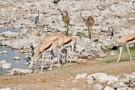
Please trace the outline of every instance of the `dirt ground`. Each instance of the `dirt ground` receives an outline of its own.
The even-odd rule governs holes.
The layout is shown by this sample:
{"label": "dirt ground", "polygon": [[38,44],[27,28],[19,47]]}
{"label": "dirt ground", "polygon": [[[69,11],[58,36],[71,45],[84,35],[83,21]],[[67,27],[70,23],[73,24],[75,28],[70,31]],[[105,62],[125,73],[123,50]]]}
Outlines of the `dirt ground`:
{"label": "dirt ground", "polygon": [[[77,74],[84,73],[91,74],[101,72],[106,73],[110,75],[121,75],[125,73],[129,73],[135,72],[135,61],[129,62],[131,61],[122,61],[119,63],[113,63],[102,65],[98,65],[94,63],[88,62],[90,63],[77,63],[64,67],[66,66],[62,66],[58,68],[53,68],[55,69],[48,71],[49,70],[45,70],[41,73],[35,73],[27,75],[19,75],[15,76],[4,75],[0,76],[0,88],[4,88],[8,87],[15,90],[38,90],[69,90],[73,89],[82,90],[93,90],[93,86],[98,82],[93,82],[93,84],[92,85],[88,85],[86,81],[87,80],[80,80],[77,82],[73,82],[75,81],[75,77]],[[105,82],[104,84],[101,84],[104,86]]]}

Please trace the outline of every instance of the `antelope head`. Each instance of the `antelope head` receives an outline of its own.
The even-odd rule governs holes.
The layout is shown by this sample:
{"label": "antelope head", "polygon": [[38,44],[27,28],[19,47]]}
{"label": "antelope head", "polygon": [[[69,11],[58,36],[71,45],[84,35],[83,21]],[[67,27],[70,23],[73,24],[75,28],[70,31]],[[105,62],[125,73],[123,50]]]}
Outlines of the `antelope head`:
{"label": "antelope head", "polygon": [[33,64],[34,66],[34,60],[33,62],[29,56],[26,58],[25,58],[27,62],[27,66],[30,68],[32,68]]}

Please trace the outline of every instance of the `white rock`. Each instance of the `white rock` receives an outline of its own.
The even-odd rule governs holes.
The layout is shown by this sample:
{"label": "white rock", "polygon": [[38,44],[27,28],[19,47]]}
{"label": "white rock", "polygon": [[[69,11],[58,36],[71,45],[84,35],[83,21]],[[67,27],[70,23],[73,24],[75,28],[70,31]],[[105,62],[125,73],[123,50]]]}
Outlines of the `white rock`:
{"label": "white rock", "polygon": [[119,87],[121,88],[117,88],[117,90],[130,90],[125,87]]}
{"label": "white rock", "polygon": [[1,88],[0,90],[12,90],[9,88]]}
{"label": "white rock", "polygon": [[109,86],[107,86],[103,89],[106,90],[113,90],[115,89]]}
{"label": "white rock", "polygon": [[0,68],[2,68],[2,64],[5,64],[6,62],[7,61],[4,60],[0,61]]}
{"label": "white rock", "polygon": [[0,53],[1,54],[7,54],[7,51],[3,51],[1,52]]}
{"label": "white rock", "polygon": [[77,52],[80,52],[78,53],[83,52],[85,51],[85,47],[79,46],[81,45],[76,45],[76,48]]}
{"label": "white rock", "polygon": [[88,73],[82,73],[84,74],[79,74],[74,78],[77,79],[82,79],[86,78],[87,74]]}
{"label": "white rock", "polygon": [[6,38],[0,37],[0,41],[4,40]]}
{"label": "white rock", "polygon": [[17,56],[12,59],[14,60],[20,60],[20,57],[17,57]]}
{"label": "white rock", "polygon": [[6,38],[15,38],[20,34],[13,32],[8,31],[6,32],[1,33],[2,36]]}
{"label": "white rock", "polygon": [[21,69],[15,68],[11,70],[10,73],[12,75],[17,73],[18,74],[27,74],[32,73],[32,70],[30,69]]}
{"label": "white rock", "polygon": [[95,90],[102,90],[103,86],[101,84],[97,83],[94,87]]}
{"label": "white rock", "polygon": [[88,84],[92,84],[93,83],[93,79],[88,79],[87,82]]}
{"label": "white rock", "polygon": [[106,84],[110,84],[118,81],[118,78],[114,76],[108,75],[104,73],[94,73],[96,74],[89,75],[92,77],[96,80],[100,82],[109,82]]}
{"label": "white rock", "polygon": [[8,69],[12,67],[12,64],[10,63],[6,63],[2,64],[2,66],[3,69]]}
{"label": "white rock", "polygon": [[113,88],[126,88],[128,86],[126,85],[122,82],[118,82],[112,85]]}
{"label": "white rock", "polygon": [[112,52],[111,51],[110,56],[116,56],[118,54],[114,52]]}

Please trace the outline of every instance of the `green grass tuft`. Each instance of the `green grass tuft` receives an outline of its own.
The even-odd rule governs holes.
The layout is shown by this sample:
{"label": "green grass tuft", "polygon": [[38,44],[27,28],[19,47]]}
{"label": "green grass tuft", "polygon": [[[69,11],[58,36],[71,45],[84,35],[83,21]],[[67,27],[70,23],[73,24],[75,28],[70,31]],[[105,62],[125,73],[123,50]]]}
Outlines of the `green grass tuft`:
{"label": "green grass tuft", "polygon": [[99,40],[100,39],[95,39],[94,42],[98,42]]}
{"label": "green grass tuft", "polygon": [[[120,51],[118,48],[117,50],[113,50],[115,52],[119,53],[118,54],[117,57],[115,57],[113,58],[100,61],[97,62],[98,65],[102,65],[110,63],[114,63],[117,62]],[[124,45],[121,57],[120,62],[125,61],[129,61],[130,58],[128,52],[127,53],[127,49]],[[133,59],[135,59],[135,53],[134,55],[135,51],[135,46],[131,46],[133,47],[129,47],[130,52]],[[112,51],[112,50],[107,51],[110,52]]]}
{"label": "green grass tuft", "polygon": [[85,33],[81,32],[77,32],[76,36],[81,37],[79,38],[83,37],[86,37]]}

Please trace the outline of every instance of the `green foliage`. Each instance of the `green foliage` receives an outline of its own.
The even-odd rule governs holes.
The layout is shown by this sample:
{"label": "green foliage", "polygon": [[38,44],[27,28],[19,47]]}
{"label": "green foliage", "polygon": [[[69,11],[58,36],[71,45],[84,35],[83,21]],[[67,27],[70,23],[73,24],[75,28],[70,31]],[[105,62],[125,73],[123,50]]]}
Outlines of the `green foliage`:
{"label": "green foliage", "polygon": [[1,73],[0,72],[0,76],[5,74]]}
{"label": "green foliage", "polygon": [[100,39],[95,39],[94,42],[98,42],[99,40]]}
{"label": "green foliage", "polygon": [[[122,54],[120,61],[129,61],[130,58],[128,52],[127,53],[127,49],[124,45],[123,49]],[[117,57],[109,59],[104,60],[102,61],[98,61],[97,63],[98,65],[102,65],[110,63],[114,63],[117,62],[118,56]],[[134,55],[135,51],[135,46],[131,47],[129,47],[130,52],[133,59],[135,58],[135,53]],[[113,50],[114,52],[118,53],[119,56],[120,50],[118,48],[117,50]],[[111,52],[112,50],[108,50],[107,52]],[[101,49],[105,52],[107,51],[105,50]]]}
{"label": "green foliage", "polygon": [[21,75],[26,75],[22,73],[15,73],[12,75],[16,76]]}
{"label": "green foliage", "polygon": [[98,65],[102,65],[110,63],[114,63],[117,62],[117,58],[111,58],[113,59],[108,59],[100,61],[97,62]]}
{"label": "green foliage", "polygon": [[71,38],[72,34],[73,33],[69,33],[68,37],[69,35]]}
{"label": "green foliage", "polygon": [[81,32],[77,32],[76,36],[79,36],[81,38],[82,37],[86,37],[85,33]]}

